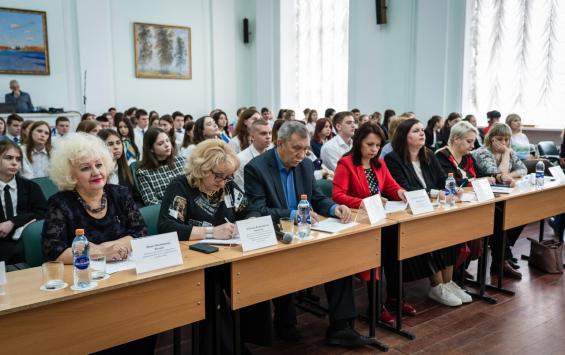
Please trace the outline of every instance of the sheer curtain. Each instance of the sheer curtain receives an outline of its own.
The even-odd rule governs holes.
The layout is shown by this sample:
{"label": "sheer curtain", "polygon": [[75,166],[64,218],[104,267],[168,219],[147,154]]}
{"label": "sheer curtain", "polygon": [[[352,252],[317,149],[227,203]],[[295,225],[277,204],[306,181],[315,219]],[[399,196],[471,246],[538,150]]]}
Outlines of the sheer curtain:
{"label": "sheer curtain", "polygon": [[326,108],[331,107],[339,111],[347,109],[348,87],[349,5],[349,0],[295,0],[296,30],[296,100],[301,110],[307,107],[317,109],[321,118]]}
{"label": "sheer curtain", "polygon": [[564,128],[565,124],[565,48],[565,2],[558,0],[471,0],[470,27],[470,38],[466,61],[466,80],[463,107],[465,113],[474,113],[479,117],[484,117],[487,111],[498,109],[503,115],[503,119],[510,113],[518,113],[522,118],[523,123],[544,127]]}

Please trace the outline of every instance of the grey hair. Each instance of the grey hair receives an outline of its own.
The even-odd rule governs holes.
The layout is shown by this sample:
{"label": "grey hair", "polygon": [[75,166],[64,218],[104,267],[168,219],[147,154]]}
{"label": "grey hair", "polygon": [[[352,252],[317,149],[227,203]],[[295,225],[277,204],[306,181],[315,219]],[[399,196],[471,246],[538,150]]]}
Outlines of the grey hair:
{"label": "grey hair", "polygon": [[452,143],[454,139],[459,138],[463,138],[467,133],[472,132],[473,132],[478,135],[478,130],[471,124],[467,121],[461,121],[457,123],[450,129],[450,133],[448,143]]}
{"label": "grey hair", "polygon": [[293,134],[297,134],[301,138],[309,138],[308,131],[305,124],[301,122],[297,121],[289,121],[284,123],[278,131],[277,140],[280,140],[284,142],[287,142]]}

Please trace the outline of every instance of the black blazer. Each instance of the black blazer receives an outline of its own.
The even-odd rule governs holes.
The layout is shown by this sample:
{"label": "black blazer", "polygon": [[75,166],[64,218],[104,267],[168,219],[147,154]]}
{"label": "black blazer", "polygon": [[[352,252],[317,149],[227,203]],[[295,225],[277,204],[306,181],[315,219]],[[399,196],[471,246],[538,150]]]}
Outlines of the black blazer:
{"label": "black blazer", "polygon": [[[409,191],[419,190],[424,188],[411,163],[406,163],[399,157],[397,153],[393,151],[385,156],[385,162],[391,174],[400,186]],[[426,183],[426,191],[430,191],[432,189],[437,189],[441,190],[445,188],[445,181],[447,176],[433,152],[427,148],[423,149],[428,149],[428,153],[430,157],[430,161],[429,165],[424,162],[421,163],[422,174]]]}
{"label": "black blazer", "polygon": [[[244,170],[245,192],[249,199],[249,216],[262,216],[271,215],[275,221],[283,217],[289,217],[291,210],[288,208],[276,160],[275,151],[276,147],[254,158],[245,166]],[[323,194],[317,187],[315,181],[313,164],[310,159],[304,159],[298,166],[294,168],[294,176],[295,190],[297,194],[297,201],[300,201],[300,194],[307,194],[309,200],[314,211],[322,215],[327,216],[331,207],[335,202]]]}
{"label": "black blazer", "polygon": [[[33,219],[39,220],[44,218],[47,210],[47,203],[39,185],[32,181],[16,175],[17,193],[17,215],[11,219],[14,224],[14,227],[12,231],[6,238],[11,239],[13,234],[16,229],[24,225]],[[0,222],[6,221],[4,214],[3,212],[1,218]],[[2,190],[0,193],[4,193]]]}

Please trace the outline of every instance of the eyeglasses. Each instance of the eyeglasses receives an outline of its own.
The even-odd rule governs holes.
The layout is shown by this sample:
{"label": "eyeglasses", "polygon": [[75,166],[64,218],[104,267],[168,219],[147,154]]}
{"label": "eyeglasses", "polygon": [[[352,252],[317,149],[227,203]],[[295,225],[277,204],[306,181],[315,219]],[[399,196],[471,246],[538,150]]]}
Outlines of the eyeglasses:
{"label": "eyeglasses", "polygon": [[230,175],[231,176],[225,176],[225,175],[221,173],[217,173],[213,171],[212,170],[212,175],[213,173],[214,177],[215,182],[220,182],[225,181],[226,183],[230,182],[234,180],[234,177]]}

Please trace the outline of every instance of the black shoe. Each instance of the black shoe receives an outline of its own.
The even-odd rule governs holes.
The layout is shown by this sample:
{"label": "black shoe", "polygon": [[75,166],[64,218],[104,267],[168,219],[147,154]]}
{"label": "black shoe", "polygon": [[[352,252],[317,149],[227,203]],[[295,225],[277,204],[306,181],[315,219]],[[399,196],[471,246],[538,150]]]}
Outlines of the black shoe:
{"label": "black shoe", "polygon": [[327,344],[348,347],[352,348],[375,344],[375,339],[373,338],[367,337],[360,334],[351,327],[348,326],[344,328],[339,330],[332,330],[328,329],[326,337]]}
{"label": "black shoe", "polygon": [[518,262],[513,260],[514,259],[510,259],[508,260],[507,261],[507,262],[512,268],[516,270],[520,268],[520,265],[516,263]]}
{"label": "black shoe", "polygon": [[302,340],[302,335],[300,331],[295,327],[297,326],[283,327],[276,327],[275,325],[275,333],[277,337],[281,340],[291,343],[296,343]]}

